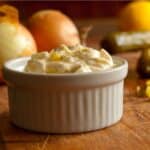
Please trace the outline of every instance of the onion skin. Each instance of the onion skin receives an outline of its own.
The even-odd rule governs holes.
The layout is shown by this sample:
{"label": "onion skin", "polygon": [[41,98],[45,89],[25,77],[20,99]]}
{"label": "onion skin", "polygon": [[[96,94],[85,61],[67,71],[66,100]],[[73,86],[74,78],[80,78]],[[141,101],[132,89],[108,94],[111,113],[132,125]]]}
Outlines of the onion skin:
{"label": "onion skin", "polygon": [[54,10],[44,10],[36,13],[31,16],[28,22],[28,27],[34,37],[36,41],[37,45],[39,51],[48,50],[50,50],[59,46],[62,44],[65,44],[69,46],[72,46],[80,43],[80,40],[78,31],[75,25],[69,17],[58,11]]}
{"label": "onion skin", "polygon": [[2,68],[4,63],[8,60],[19,57],[24,56],[29,56],[37,52],[37,49],[36,44],[31,34],[24,26],[20,24],[19,19],[19,15],[18,11],[15,7],[8,5],[3,5],[1,6],[0,7],[0,83],[2,80]]}
{"label": "onion skin", "polygon": [[[1,35],[0,42],[0,73],[2,68],[2,67],[4,63],[8,60],[19,57],[24,56],[29,56],[37,52],[36,44],[31,34],[23,25],[19,24],[15,25],[11,23],[7,22],[1,22],[0,25],[0,37]],[[1,73],[0,76],[0,81],[2,77],[1,78]]]}
{"label": "onion skin", "polygon": [[0,23],[0,36],[1,34],[0,43],[0,69],[2,65],[5,61],[11,59],[22,56],[28,56],[34,54],[32,53],[36,53],[36,45],[32,37],[32,36],[23,25],[20,24],[16,26],[14,26],[10,23]]}

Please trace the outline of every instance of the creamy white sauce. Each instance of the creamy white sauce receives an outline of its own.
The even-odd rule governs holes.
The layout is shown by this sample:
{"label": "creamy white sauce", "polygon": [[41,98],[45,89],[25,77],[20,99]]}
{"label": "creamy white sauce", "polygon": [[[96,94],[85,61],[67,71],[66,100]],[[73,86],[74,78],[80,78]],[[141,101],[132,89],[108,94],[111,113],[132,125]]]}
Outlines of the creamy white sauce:
{"label": "creamy white sauce", "polygon": [[31,59],[27,62],[27,65],[26,65],[24,70],[27,72],[44,73],[73,73],[92,72],[96,72],[107,69],[112,68],[114,64],[111,55],[105,50],[104,49],[98,50],[80,45],[75,46],[70,48],[64,45],[61,45],[59,48],[51,50],[50,52],[42,52],[32,55]]}

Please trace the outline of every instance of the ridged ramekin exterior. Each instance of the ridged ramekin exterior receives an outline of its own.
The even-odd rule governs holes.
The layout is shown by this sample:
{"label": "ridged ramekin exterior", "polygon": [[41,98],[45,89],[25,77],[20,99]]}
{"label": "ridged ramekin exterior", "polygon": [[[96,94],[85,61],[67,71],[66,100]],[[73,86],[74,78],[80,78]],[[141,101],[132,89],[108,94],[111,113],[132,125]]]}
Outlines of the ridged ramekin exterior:
{"label": "ridged ramekin exterior", "polygon": [[115,67],[105,71],[95,73],[71,74],[37,74],[27,73],[19,69],[23,68],[29,59],[28,56],[24,58],[20,58],[6,62],[4,66],[3,73],[4,78],[8,84],[9,104],[10,110],[10,114],[12,122],[18,126],[26,129],[40,132],[55,133],[71,133],[84,132],[103,128],[111,125],[119,121],[122,115],[123,111],[123,83],[128,71],[128,64],[126,60],[117,57],[113,57],[113,60],[116,65]]}
{"label": "ridged ramekin exterior", "polygon": [[10,112],[12,121],[18,126],[31,130],[42,132],[53,133],[67,133],[82,132],[94,130],[106,127],[111,125],[119,121],[122,115],[123,111],[123,80],[114,83],[103,86],[87,88],[81,88],[74,90],[59,90],[61,91],[55,89],[51,90],[43,88],[33,89],[32,90],[27,87],[21,87],[13,86],[9,85],[8,90],[9,96]]}

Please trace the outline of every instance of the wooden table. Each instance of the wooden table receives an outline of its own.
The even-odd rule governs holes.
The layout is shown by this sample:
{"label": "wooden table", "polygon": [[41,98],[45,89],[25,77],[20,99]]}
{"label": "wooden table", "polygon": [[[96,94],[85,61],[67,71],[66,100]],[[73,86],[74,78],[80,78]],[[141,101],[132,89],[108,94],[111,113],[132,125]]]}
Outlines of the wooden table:
{"label": "wooden table", "polygon": [[136,97],[136,86],[142,82],[138,77],[135,71],[136,63],[138,59],[139,55],[138,53],[127,53],[119,55],[127,59],[129,63],[129,73],[127,78],[125,82],[124,97],[124,112],[123,117],[120,122],[108,128],[103,129],[92,132],[82,134],[64,135],[39,134],[23,130],[14,126],[10,123],[8,109],[8,102],[7,89],[5,85],[0,85],[0,150],[135,150],[150,150],[150,99],[145,97]]}

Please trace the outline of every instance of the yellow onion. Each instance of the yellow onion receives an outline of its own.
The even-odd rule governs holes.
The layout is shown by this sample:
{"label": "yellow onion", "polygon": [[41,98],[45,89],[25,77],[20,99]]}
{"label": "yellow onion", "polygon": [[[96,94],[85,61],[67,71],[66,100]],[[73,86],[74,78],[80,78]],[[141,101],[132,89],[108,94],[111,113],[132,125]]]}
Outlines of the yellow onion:
{"label": "yellow onion", "polygon": [[62,44],[68,45],[69,46],[73,46],[80,43],[80,40],[78,31],[75,25],[71,19],[67,16],[61,12],[57,10],[42,10],[33,14],[29,19],[28,23],[28,27],[34,37],[36,41],[37,45],[39,51],[48,50],[58,47]]}
{"label": "yellow onion", "polygon": [[37,51],[36,45],[34,40],[31,34],[24,26],[20,24],[18,17],[18,12],[14,7],[6,5],[4,5],[0,7],[0,71],[5,61],[18,57],[23,56],[27,56],[31,55]]}

